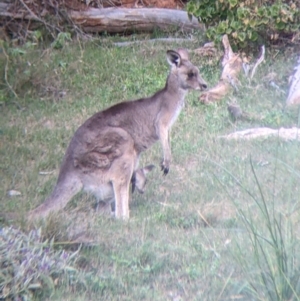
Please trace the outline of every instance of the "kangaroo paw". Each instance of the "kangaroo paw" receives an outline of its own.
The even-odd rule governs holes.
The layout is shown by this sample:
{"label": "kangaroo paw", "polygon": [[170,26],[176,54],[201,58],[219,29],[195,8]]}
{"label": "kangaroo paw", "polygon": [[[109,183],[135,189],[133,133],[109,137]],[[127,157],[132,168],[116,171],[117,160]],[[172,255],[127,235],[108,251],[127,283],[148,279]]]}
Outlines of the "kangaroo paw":
{"label": "kangaroo paw", "polygon": [[169,171],[169,163],[168,162],[164,160],[161,164],[161,170],[162,170],[164,175],[167,175]]}

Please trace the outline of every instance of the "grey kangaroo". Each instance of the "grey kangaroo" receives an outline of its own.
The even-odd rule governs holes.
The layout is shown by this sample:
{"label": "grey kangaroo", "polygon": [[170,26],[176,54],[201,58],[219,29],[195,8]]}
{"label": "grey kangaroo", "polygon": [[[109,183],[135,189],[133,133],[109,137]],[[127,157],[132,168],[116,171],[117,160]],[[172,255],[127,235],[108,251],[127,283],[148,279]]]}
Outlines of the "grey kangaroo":
{"label": "grey kangaroo", "polygon": [[73,196],[83,189],[92,193],[100,200],[113,189],[115,204],[115,218],[129,219],[129,196],[131,179],[137,169],[140,154],[147,149],[159,139],[163,150],[163,158],[161,167],[164,174],[168,174],[171,157],[171,152],[169,140],[169,132],[184,105],[185,97],[189,89],[198,90],[207,89],[207,84],[200,75],[198,69],[189,61],[187,49],[180,49],[177,51],[167,50],[167,60],[171,68],[164,88],[156,92],[153,96],[132,101],[121,102],[95,114],[83,123],[76,131],[66,151],[60,170],[57,182],[51,195],[39,206],[29,213],[29,219],[46,218],[50,213],[63,209]]}

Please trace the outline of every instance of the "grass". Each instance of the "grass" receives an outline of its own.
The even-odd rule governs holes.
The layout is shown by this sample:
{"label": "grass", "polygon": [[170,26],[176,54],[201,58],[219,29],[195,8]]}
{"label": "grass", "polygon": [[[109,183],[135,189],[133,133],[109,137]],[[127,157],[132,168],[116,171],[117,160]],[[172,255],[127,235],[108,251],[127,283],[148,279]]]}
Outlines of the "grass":
{"label": "grass", "polygon": [[[87,233],[97,241],[96,246],[81,249],[78,264],[85,280],[81,285],[65,284],[52,291],[46,300],[191,300],[269,300],[274,287],[263,282],[261,275],[275,275],[277,286],[283,283],[289,287],[287,278],[280,273],[277,279],[276,270],[279,266],[274,249],[265,245],[270,233],[264,212],[258,204],[265,204],[271,215],[271,225],[281,225],[275,229],[284,239],[278,240],[284,245],[291,275],[299,269],[298,229],[299,225],[299,142],[285,141],[275,138],[246,141],[226,141],[217,137],[231,132],[252,127],[267,126],[273,128],[299,126],[298,109],[283,110],[286,95],[272,88],[265,79],[265,75],[276,72],[275,82],[286,92],[288,88],[288,79],[297,58],[292,49],[278,51],[268,49],[265,63],[260,67],[253,81],[242,78],[238,94],[229,96],[220,102],[206,106],[199,104],[197,91],[188,94],[186,106],[171,132],[173,160],[170,172],[165,178],[160,171],[161,147],[157,144],[142,155],[140,165],[154,164],[158,167],[150,173],[145,195],[134,194],[130,209],[131,217],[128,223],[93,215],[93,198],[81,193],[53,220],[44,225],[44,236],[68,243],[68,231],[84,224]],[[193,49],[202,44],[201,40],[184,44],[145,43],[119,48],[100,42],[69,42],[60,49],[36,47],[10,51],[7,78],[18,98],[14,97],[5,82],[1,82],[0,155],[0,211],[26,212],[41,203],[52,190],[64,152],[74,132],[81,123],[94,113],[120,101],[134,99],[152,94],[164,85],[168,70],[165,54],[167,49],[182,47]],[[199,57],[195,53],[190,59],[198,66],[203,77],[212,85],[216,83],[221,72],[218,58]],[[236,98],[244,110],[258,117],[251,122],[241,121],[233,124],[228,117],[226,102]],[[299,290],[296,285],[293,292],[275,300],[299,300]],[[20,191],[20,196],[8,196],[8,190]],[[1,67],[5,65],[7,58],[1,57]]]}

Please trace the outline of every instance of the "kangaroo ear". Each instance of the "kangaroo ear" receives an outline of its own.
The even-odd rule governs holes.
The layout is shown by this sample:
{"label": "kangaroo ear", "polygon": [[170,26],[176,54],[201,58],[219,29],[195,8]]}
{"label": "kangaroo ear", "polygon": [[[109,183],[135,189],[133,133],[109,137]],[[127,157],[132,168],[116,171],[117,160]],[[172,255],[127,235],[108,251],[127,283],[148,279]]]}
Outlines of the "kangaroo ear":
{"label": "kangaroo ear", "polygon": [[144,174],[146,174],[150,172],[151,170],[152,172],[152,169],[156,166],[154,165],[150,164],[152,165],[145,166],[143,169]]}
{"label": "kangaroo ear", "polygon": [[180,66],[181,62],[181,57],[179,53],[175,51],[171,50],[168,50],[167,53],[167,59],[168,63],[172,66],[175,65],[176,67]]}

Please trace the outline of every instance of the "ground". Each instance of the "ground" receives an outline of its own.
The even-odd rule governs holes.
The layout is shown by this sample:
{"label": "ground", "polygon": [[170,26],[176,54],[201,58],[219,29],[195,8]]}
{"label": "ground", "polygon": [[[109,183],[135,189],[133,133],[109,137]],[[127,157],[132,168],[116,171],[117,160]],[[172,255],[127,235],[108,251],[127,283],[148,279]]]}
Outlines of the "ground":
{"label": "ground", "polygon": [[[171,130],[171,145],[173,158],[169,174],[164,177],[159,167],[163,153],[158,142],[141,156],[140,166],[155,164],[156,168],[149,175],[144,195],[134,194],[130,207],[130,220],[126,223],[107,217],[96,215],[94,211],[95,199],[87,194],[78,194],[66,208],[43,225],[42,235],[61,249],[70,243],[67,230],[71,227],[75,232],[83,230],[96,240],[96,245],[80,249],[77,255],[76,274],[60,283],[54,276],[48,297],[41,297],[36,300],[92,300],[148,301],[249,300],[300,300],[299,287],[289,287],[299,280],[300,252],[299,238],[300,216],[298,208],[300,203],[299,182],[299,141],[286,141],[276,137],[246,141],[221,139],[220,137],[238,130],[264,126],[274,128],[299,126],[299,110],[284,107],[289,84],[288,80],[297,61],[299,51],[291,49],[275,50],[267,47],[265,63],[261,64],[252,80],[241,73],[238,91],[233,91],[220,101],[206,105],[199,102],[199,92],[188,93],[185,107]],[[183,47],[193,50],[204,44],[203,40],[195,35],[193,40],[153,41],[139,35],[141,42],[123,47],[114,46],[115,41],[124,41],[125,37],[102,37],[88,41],[66,40],[58,49],[44,43],[34,45],[29,43],[19,47],[5,49],[9,59],[0,55],[0,65],[6,72],[6,82],[2,82],[0,121],[0,212],[17,212],[26,216],[27,212],[41,203],[51,192],[56,182],[60,164],[69,142],[78,126],[94,113],[120,101],[148,96],[164,86],[168,70],[165,50]],[[212,88],[218,81],[222,70],[219,56],[205,56],[190,51],[191,61],[199,67],[201,74]],[[234,98],[243,110],[259,118],[251,120],[230,121],[226,104]],[[266,77],[275,73],[274,81],[282,90],[272,87]],[[18,223],[10,221],[11,226],[17,227]],[[46,291],[47,285],[43,282],[42,291]],[[17,191],[18,195],[8,193],[12,190]],[[127,37],[132,42],[137,36]],[[2,221],[1,226],[8,226]]]}

